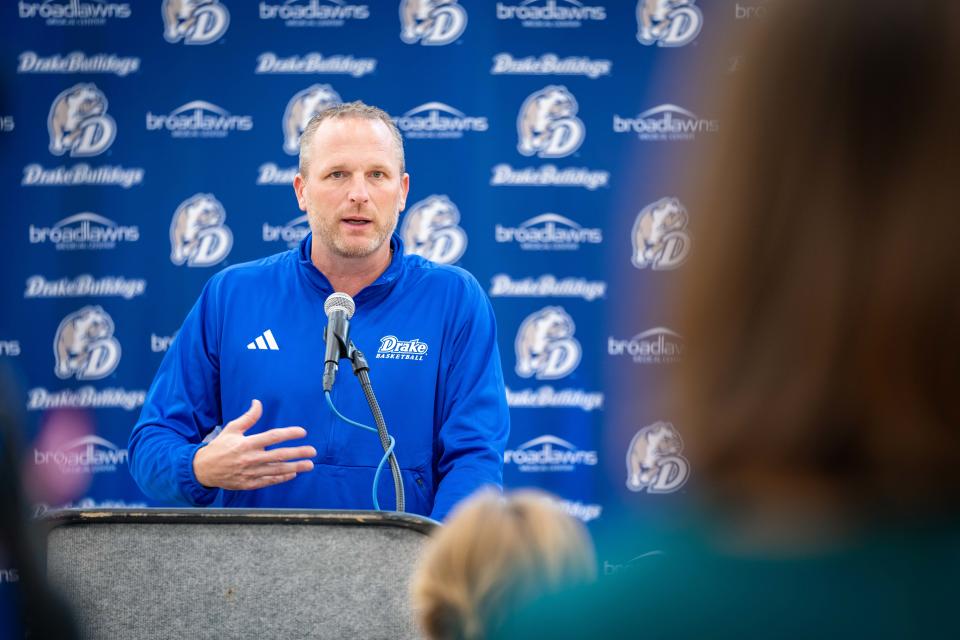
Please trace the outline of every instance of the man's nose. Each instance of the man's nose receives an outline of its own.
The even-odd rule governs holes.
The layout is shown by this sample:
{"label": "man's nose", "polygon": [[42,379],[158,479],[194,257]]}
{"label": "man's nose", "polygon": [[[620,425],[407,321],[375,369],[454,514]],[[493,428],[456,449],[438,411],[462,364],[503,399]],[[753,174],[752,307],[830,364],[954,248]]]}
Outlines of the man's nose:
{"label": "man's nose", "polygon": [[365,179],[366,178],[362,174],[353,176],[350,183],[348,196],[351,202],[355,204],[363,204],[369,201],[369,196]]}

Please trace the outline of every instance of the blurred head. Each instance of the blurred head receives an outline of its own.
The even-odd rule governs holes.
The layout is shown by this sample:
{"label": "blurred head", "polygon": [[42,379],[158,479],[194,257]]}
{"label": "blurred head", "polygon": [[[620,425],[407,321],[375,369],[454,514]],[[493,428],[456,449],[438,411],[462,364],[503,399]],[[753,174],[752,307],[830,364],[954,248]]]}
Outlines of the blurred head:
{"label": "blurred head", "polygon": [[762,21],[724,104],[718,145],[706,156],[696,210],[702,214],[696,233],[700,241],[685,272],[681,309],[689,356],[677,399],[691,456],[705,488],[725,501],[805,478],[822,484],[848,505],[874,514],[952,508],[960,495],[960,413],[954,395],[960,376],[960,214],[960,126],[960,2],[927,0],[806,0],[778,4],[771,21]]}
{"label": "blurred head", "polygon": [[582,525],[562,511],[548,495],[539,492],[523,491],[504,497],[493,491],[476,494],[457,509],[444,527],[440,528],[426,550],[412,583],[412,600],[421,626],[431,640],[483,638],[507,617],[538,597],[568,586],[592,581],[596,571],[594,553],[588,534]]}

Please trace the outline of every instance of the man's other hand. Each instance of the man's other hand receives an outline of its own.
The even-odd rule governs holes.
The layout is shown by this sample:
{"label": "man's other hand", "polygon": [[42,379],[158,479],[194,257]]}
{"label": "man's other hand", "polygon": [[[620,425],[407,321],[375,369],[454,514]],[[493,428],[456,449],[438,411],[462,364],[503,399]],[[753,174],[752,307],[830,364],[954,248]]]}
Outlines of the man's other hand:
{"label": "man's other hand", "polygon": [[307,431],[299,426],[276,428],[251,436],[244,435],[262,416],[262,404],[255,399],[246,413],[226,424],[220,433],[206,446],[198,449],[193,461],[193,467],[196,478],[204,486],[235,490],[256,489],[292,480],[299,473],[312,470],[314,465],[310,459],[318,454],[312,446],[289,447],[266,450],[268,446],[305,437]]}

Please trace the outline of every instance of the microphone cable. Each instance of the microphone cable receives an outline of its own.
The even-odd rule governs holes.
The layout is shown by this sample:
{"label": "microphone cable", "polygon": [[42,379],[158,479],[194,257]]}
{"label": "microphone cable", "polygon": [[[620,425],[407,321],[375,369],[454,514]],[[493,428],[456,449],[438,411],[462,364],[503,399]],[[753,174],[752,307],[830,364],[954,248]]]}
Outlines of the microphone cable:
{"label": "microphone cable", "polygon": [[[395,439],[391,436],[387,435],[388,441],[388,445],[375,471],[372,488],[372,499],[375,510],[382,511],[377,496],[377,490],[379,483],[379,477],[385,463],[389,458],[392,465],[396,464],[393,452],[395,445]],[[324,394],[328,405],[336,417],[346,423],[374,433],[379,434],[378,429],[360,423],[352,420],[346,417],[337,410],[332,401],[331,392],[327,391]],[[403,511],[404,505],[403,490],[401,483],[399,492],[396,496],[396,511]]]}

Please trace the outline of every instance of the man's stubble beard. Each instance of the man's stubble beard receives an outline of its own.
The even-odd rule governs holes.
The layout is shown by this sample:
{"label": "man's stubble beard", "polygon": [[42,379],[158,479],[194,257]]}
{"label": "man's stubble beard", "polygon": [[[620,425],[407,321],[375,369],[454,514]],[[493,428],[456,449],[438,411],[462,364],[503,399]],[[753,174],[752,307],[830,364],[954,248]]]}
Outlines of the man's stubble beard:
{"label": "man's stubble beard", "polygon": [[339,221],[333,221],[329,225],[318,216],[312,214],[307,217],[315,237],[320,240],[324,246],[337,256],[348,258],[364,258],[376,252],[391,237],[397,226],[399,218],[399,209],[394,215],[391,223],[384,227],[373,221],[376,233],[365,246],[357,246],[353,244],[348,244],[339,229]]}

